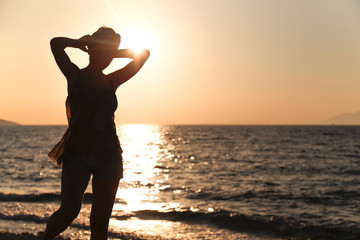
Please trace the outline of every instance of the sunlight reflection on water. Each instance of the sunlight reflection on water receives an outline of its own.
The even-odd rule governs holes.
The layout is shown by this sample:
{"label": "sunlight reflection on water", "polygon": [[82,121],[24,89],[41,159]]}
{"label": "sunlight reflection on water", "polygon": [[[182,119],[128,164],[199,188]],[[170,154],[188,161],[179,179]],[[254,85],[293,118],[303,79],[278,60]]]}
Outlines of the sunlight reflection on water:
{"label": "sunlight reflection on water", "polygon": [[[118,127],[118,135],[123,149],[124,177],[120,182],[113,211],[113,215],[110,221],[110,226],[113,232],[135,233],[145,239],[249,239],[247,234],[233,232],[228,230],[211,227],[200,222],[196,224],[188,224],[185,222],[156,218],[164,215],[159,213],[169,213],[169,216],[175,216],[171,213],[184,212],[185,219],[191,219],[186,216],[191,212],[198,212],[200,209],[189,200],[180,199],[176,196],[181,195],[190,177],[186,175],[187,165],[185,170],[177,166],[183,161],[187,162],[187,157],[173,154],[174,150],[178,148],[180,143],[184,152],[188,152],[186,146],[189,142],[180,137],[176,137],[172,136],[173,128],[169,127],[154,125],[132,124],[130,125],[122,125]],[[208,212],[214,212],[214,209],[206,203],[201,205]],[[190,154],[188,161],[194,161],[195,157]],[[174,172],[179,174],[174,178]]]}
{"label": "sunlight reflection on water", "polygon": [[121,144],[123,148],[124,170],[124,177],[120,183],[117,195],[117,199],[122,204],[115,204],[114,210],[131,211],[146,209],[159,210],[165,206],[165,203],[152,203],[156,199],[160,189],[160,184],[166,180],[166,175],[161,174],[161,169],[157,168],[160,159],[168,152],[166,150],[159,148],[164,145],[160,126],[154,125],[130,124],[132,125],[123,125],[118,128],[118,134],[121,140]]}
{"label": "sunlight reflection on water", "polygon": [[152,183],[152,179],[154,175],[158,172],[155,167],[159,158],[160,150],[157,144],[161,144],[159,129],[157,126],[145,125],[126,125],[119,128],[121,139],[122,145],[124,149],[123,158],[124,156],[124,172],[125,172],[123,181],[134,184],[140,183],[144,185]]}
{"label": "sunlight reflection on water", "polygon": [[[121,215],[127,215],[134,211],[145,210],[157,210],[166,209],[170,207],[175,208],[180,205],[176,203],[169,203],[159,202],[157,196],[167,176],[162,174],[163,169],[158,168],[160,159],[164,158],[167,153],[167,148],[163,149],[164,142],[160,126],[154,125],[130,124],[132,125],[122,125],[118,127],[118,135],[120,139],[123,150],[124,176],[119,185],[115,204],[113,210]],[[112,219],[109,224],[119,230],[134,231],[138,233],[144,233],[148,235],[156,235],[160,233],[159,226],[168,226],[162,221],[152,220],[154,221],[142,221],[132,218],[125,221],[120,221]],[[174,224],[169,222],[168,225]]]}

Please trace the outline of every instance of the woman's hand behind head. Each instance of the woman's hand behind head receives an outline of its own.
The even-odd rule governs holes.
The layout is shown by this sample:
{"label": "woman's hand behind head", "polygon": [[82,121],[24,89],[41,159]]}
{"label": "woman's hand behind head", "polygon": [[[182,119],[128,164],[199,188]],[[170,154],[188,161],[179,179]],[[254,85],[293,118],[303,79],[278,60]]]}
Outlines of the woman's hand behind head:
{"label": "woman's hand behind head", "polygon": [[84,50],[82,51],[87,52],[89,51],[89,47],[91,44],[91,36],[89,35],[85,35],[78,39],[78,40],[80,44],[79,47],[79,49]]}

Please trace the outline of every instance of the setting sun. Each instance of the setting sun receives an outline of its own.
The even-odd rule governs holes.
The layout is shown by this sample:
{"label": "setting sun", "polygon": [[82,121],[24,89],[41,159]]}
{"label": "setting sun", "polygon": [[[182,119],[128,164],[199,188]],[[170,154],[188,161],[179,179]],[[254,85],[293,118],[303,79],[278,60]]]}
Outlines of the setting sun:
{"label": "setting sun", "polygon": [[140,52],[143,49],[148,49],[153,50],[153,46],[152,41],[150,35],[146,33],[146,31],[139,29],[133,29],[129,31],[120,33],[122,34],[121,44],[122,48],[129,48],[133,50],[136,53]]}

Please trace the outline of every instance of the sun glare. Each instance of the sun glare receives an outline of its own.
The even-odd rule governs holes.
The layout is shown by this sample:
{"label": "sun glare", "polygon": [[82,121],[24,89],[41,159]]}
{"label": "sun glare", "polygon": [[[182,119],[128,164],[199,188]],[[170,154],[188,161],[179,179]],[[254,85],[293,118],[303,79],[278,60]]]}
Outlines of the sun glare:
{"label": "sun glare", "polygon": [[[120,33],[121,37],[120,49],[130,49],[136,54],[140,53],[143,49],[148,49],[151,51],[149,52],[154,52],[155,47],[154,46],[152,39],[149,34],[146,33],[146,31],[141,30],[138,28],[132,28],[131,30],[127,30],[125,29],[117,32]],[[119,69],[119,66],[124,66],[130,62],[130,59],[122,58],[114,58],[112,62],[106,70],[105,68],[104,74],[108,74],[115,71]],[[151,58],[146,62],[152,61]],[[86,63],[86,58],[85,61]],[[86,66],[85,64],[84,67]]]}
{"label": "sun glare", "polygon": [[125,33],[124,31],[122,34],[122,47],[131,49],[136,53],[140,52],[143,49],[148,49],[152,50],[152,41],[150,35],[146,33],[146,31],[138,29],[133,29]]}

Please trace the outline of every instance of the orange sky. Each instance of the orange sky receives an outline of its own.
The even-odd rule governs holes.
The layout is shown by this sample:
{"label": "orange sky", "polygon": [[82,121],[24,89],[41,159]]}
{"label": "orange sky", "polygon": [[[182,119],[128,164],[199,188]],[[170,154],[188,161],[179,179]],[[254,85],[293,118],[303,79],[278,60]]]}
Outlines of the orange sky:
{"label": "orange sky", "polygon": [[[66,81],[57,67],[50,51],[49,42],[52,37],[61,36],[76,38],[92,33],[103,24],[113,28],[122,35],[123,47],[131,47],[135,32],[141,33],[142,40],[136,42],[150,48],[151,56],[139,74],[117,90],[119,105],[116,115],[116,123],[199,124],[306,124],[319,123],[328,118],[344,112],[354,112],[360,110],[360,4],[356,1],[319,0],[315,1],[261,0],[224,0],[193,0],[171,1],[164,0],[144,1],[117,1],[113,0],[95,1],[52,1],[40,0],[24,1],[2,0],[0,4],[0,24],[1,28],[0,49],[0,118],[26,124],[66,124],[64,101],[66,97]],[[86,67],[88,56],[78,50],[67,50],[73,61],[81,67]],[[113,62],[107,71],[112,71],[126,62],[118,60]]]}

